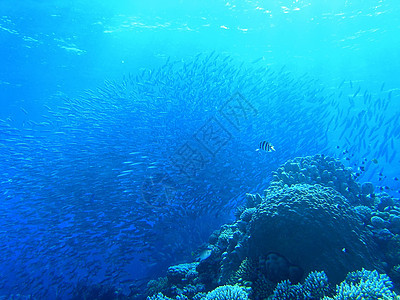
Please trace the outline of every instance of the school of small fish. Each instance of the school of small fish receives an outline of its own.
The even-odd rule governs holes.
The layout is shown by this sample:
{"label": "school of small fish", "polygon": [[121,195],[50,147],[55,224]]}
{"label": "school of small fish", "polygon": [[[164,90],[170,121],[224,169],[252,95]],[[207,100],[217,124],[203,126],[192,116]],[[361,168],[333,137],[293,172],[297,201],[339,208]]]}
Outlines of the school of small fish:
{"label": "school of small fish", "polygon": [[[153,277],[162,266],[169,266],[188,257],[244,198],[246,192],[261,192],[278,165],[293,157],[322,153],[350,157],[349,164],[361,163],[364,158],[368,161],[364,168],[370,168],[372,159],[398,165],[399,159],[396,150],[400,139],[399,112],[388,115],[390,102],[396,98],[392,91],[376,100],[373,94],[356,89],[351,96],[334,94],[308,75],[297,78],[284,68],[268,67],[259,62],[240,64],[231,57],[214,54],[198,55],[188,62],[167,62],[159,68],[128,75],[119,82],[106,82],[103,88],[86,92],[77,98],[63,97],[63,106],[47,107],[40,121],[26,121],[23,126],[15,126],[12,119],[0,120],[0,186],[2,205],[0,209],[0,295],[15,294],[33,295],[39,299],[51,299],[56,295],[69,298],[78,283],[113,285],[128,293],[130,285],[140,280],[136,270],[142,268],[143,277]],[[257,146],[269,154],[259,156],[254,150]],[[372,163],[373,169],[380,169],[380,164]],[[363,103],[364,108],[360,110],[357,102]],[[346,90],[343,83],[337,90]]]}
{"label": "school of small fish", "polygon": [[400,189],[396,179],[399,174],[393,174],[390,178],[384,174],[384,169],[390,168],[395,171],[400,164],[400,160],[397,150],[400,146],[400,111],[398,103],[400,94],[400,89],[393,89],[385,90],[385,83],[373,91],[356,86],[352,81],[342,81],[332,98],[331,107],[331,114],[327,119],[325,135],[328,139],[336,142],[336,157],[342,157],[355,171],[356,177],[363,181],[375,181],[381,190],[392,191],[399,197]]}

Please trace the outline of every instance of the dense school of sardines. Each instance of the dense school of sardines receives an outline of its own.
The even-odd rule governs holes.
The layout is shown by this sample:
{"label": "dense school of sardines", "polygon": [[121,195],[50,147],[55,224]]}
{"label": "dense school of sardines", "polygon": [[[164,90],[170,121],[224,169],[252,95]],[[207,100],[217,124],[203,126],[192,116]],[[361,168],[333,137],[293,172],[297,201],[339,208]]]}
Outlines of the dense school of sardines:
{"label": "dense school of sardines", "polygon": [[[381,91],[376,99],[375,95],[344,83],[337,90],[343,94],[332,93],[307,76],[295,77],[284,69],[263,66],[259,63],[239,65],[232,57],[213,55],[199,55],[189,62],[169,62],[156,70],[142,70],[139,74],[127,76],[120,82],[106,82],[104,87],[72,99],[65,96],[62,106],[50,108],[40,121],[29,121],[21,128],[14,127],[11,119],[0,121],[0,183],[1,189],[0,230],[0,295],[11,293],[31,294],[41,299],[58,295],[70,296],[78,282],[89,284],[108,284],[126,289],[135,281],[131,266],[143,266],[151,276],[151,270],[183,260],[201,243],[234,206],[238,205],[246,192],[260,192],[269,180],[270,172],[287,159],[317,153],[340,155],[352,164],[375,161],[399,164],[399,158],[395,150],[400,141],[399,112],[389,114],[390,102],[395,99],[394,93]],[[269,153],[255,152],[257,147],[263,139],[273,144],[276,151]],[[382,164],[371,163],[377,168]]]}
{"label": "dense school of sardines", "polygon": [[351,81],[346,83],[342,82],[337,90],[335,96],[330,104],[332,107],[332,114],[327,120],[325,133],[328,139],[337,141],[336,150],[337,156],[342,157],[349,162],[349,165],[354,168],[356,177],[361,176],[361,181],[377,181],[379,189],[390,192],[394,192],[397,196],[400,191],[398,183],[398,174],[389,178],[385,174],[384,169],[389,166],[395,170],[400,163],[400,161],[397,150],[400,146],[400,111],[398,107],[399,95],[400,89],[384,90],[385,84],[383,83],[377,91],[372,92],[367,89],[362,90],[360,86],[355,86]]}

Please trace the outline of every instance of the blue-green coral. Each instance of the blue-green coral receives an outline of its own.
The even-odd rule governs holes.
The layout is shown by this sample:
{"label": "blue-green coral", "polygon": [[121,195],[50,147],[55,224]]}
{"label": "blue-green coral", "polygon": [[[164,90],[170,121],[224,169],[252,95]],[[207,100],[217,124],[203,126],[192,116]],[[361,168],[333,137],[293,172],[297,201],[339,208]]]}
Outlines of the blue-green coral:
{"label": "blue-green coral", "polygon": [[301,284],[292,285],[289,280],[285,280],[279,283],[278,283],[273,293],[272,299],[275,300],[289,300],[293,299],[300,300],[305,300],[304,295]]}
{"label": "blue-green coral", "polygon": [[161,277],[155,280],[150,280],[147,284],[146,291],[147,295],[152,295],[157,294],[160,292],[161,292],[168,287],[168,281],[167,277]]}
{"label": "blue-green coral", "polygon": [[315,271],[310,273],[305,280],[303,284],[292,285],[289,280],[285,280],[277,284],[272,297],[273,300],[289,300],[294,299],[299,300],[318,299],[322,299],[322,297],[329,295],[330,289],[327,276],[324,272],[319,272]]}
{"label": "blue-green coral", "polygon": [[305,280],[304,284],[302,285],[303,291],[304,294],[306,299],[319,299],[325,296],[329,295],[331,289],[329,284],[327,275],[323,271],[321,272],[314,271],[309,274]]}
{"label": "blue-green coral", "polygon": [[147,298],[147,300],[172,300],[172,299],[164,295],[161,292],[159,293]]}
{"label": "blue-green coral", "polygon": [[247,290],[245,288],[238,285],[226,285],[218,287],[217,288],[210,292],[204,297],[203,296],[202,300],[244,300],[249,299]]}
{"label": "blue-green coral", "polygon": [[[205,294],[201,292],[195,295],[193,299],[208,300],[249,300],[249,289],[238,285],[224,285],[219,287]],[[160,293],[147,298],[147,300],[171,300],[175,298],[170,298]],[[176,300],[189,299],[184,295],[177,295]]]}
{"label": "blue-green coral", "polygon": [[332,299],[337,300],[351,300],[362,299],[366,300],[383,299],[396,299],[396,294],[392,291],[393,285],[389,278],[386,274],[379,274],[376,270],[370,271],[363,269],[360,271],[352,272],[348,274],[345,281],[339,284],[336,289],[336,294],[333,298],[325,297],[324,300]]}
{"label": "blue-green coral", "polygon": [[332,297],[328,297],[331,291],[330,290],[327,277],[324,272],[313,272],[308,275],[303,284],[299,284],[293,285],[287,280],[280,282],[276,287],[272,296],[272,300],[288,300],[292,299],[303,300],[315,299],[334,300],[365,300],[388,299],[399,299],[395,292],[392,291],[393,285],[389,278],[386,274],[379,274],[376,270],[370,271],[363,269],[362,270],[349,273],[348,274],[345,280],[336,287],[336,294]]}
{"label": "blue-green coral", "polygon": [[168,282],[172,284],[175,284],[185,282],[189,282],[198,276],[198,272],[196,271],[196,267],[197,267],[199,263],[198,262],[195,262],[191,263],[185,263],[177,265],[171,266],[168,269],[167,274]]}

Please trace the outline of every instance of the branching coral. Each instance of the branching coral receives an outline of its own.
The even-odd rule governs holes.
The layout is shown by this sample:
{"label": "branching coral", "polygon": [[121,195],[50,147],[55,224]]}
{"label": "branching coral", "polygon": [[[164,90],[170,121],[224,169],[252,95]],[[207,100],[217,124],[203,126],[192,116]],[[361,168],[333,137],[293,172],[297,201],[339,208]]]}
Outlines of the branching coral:
{"label": "branching coral", "polygon": [[172,298],[167,297],[162,294],[163,293],[159,293],[157,294],[147,298],[147,300],[172,300]]}
{"label": "branching coral", "polygon": [[386,299],[394,299],[398,296],[392,291],[393,285],[389,278],[386,274],[379,274],[376,270],[370,271],[363,269],[360,271],[353,272],[348,274],[346,280],[339,284],[336,289],[336,294],[333,298],[325,297],[325,300],[331,299],[338,300],[354,300],[363,299],[367,300]]}
{"label": "branching coral", "polygon": [[274,291],[272,298],[274,300],[290,300],[292,299],[301,300],[305,299],[304,294],[302,288],[300,284],[295,285],[291,285],[290,281],[289,280],[285,280],[279,283],[278,283]]}
{"label": "branching coral", "polygon": [[218,287],[217,288],[207,294],[202,300],[245,300],[249,299],[248,297],[248,293],[245,288],[242,287],[238,285],[226,285]]}
{"label": "branching coral", "polygon": [[324,271],[320,272],[314,271],[309,274],[305,280],[304,284],[302,285],[303,287],[304,294],[306,299],[319,299],[330,294],[331,289],[328,281],[328,277],[326,275]]}
{"label": "branching coral", "polygon": [[293,299],[300,300],[305,300],[322,299],[322,297],[329,295],[330,290],[327,275],[323,272],[315,272],[310,273],[303,284],[292,285],[289,280],[285,280],[277,284],[272,296],[272,300],[289,300]]}

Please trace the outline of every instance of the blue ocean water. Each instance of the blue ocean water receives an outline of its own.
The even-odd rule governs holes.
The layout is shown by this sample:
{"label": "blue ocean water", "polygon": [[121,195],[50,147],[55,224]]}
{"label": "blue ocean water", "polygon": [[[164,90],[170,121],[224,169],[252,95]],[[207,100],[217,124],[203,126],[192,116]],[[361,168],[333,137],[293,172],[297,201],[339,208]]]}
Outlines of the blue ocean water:
{"label": "blue ocean water", "polygon": [[[372,182],[376,193],[386,193],[394,199],[390,206],[396,206],[399,195],[400,97],[400,5],[395,1],[221,1],[61,1],[16,1],[1,0],[0,8],[0,298],[71,299],[94,287],[118,289],[121,297],[136,294],[138,289],[145,290],[148,281],[164,275],[169,266],[194,260],[213,231],[235,219],[235,210],[246,203],[246,193],[263,193],[279,166],[294,158],[320,154],[336,158],[352,170],[354,178],[361,183]],[[264,140],[274,146],[275,151],[256,151]],[[392,230],[395,237],[400,233]]]}

